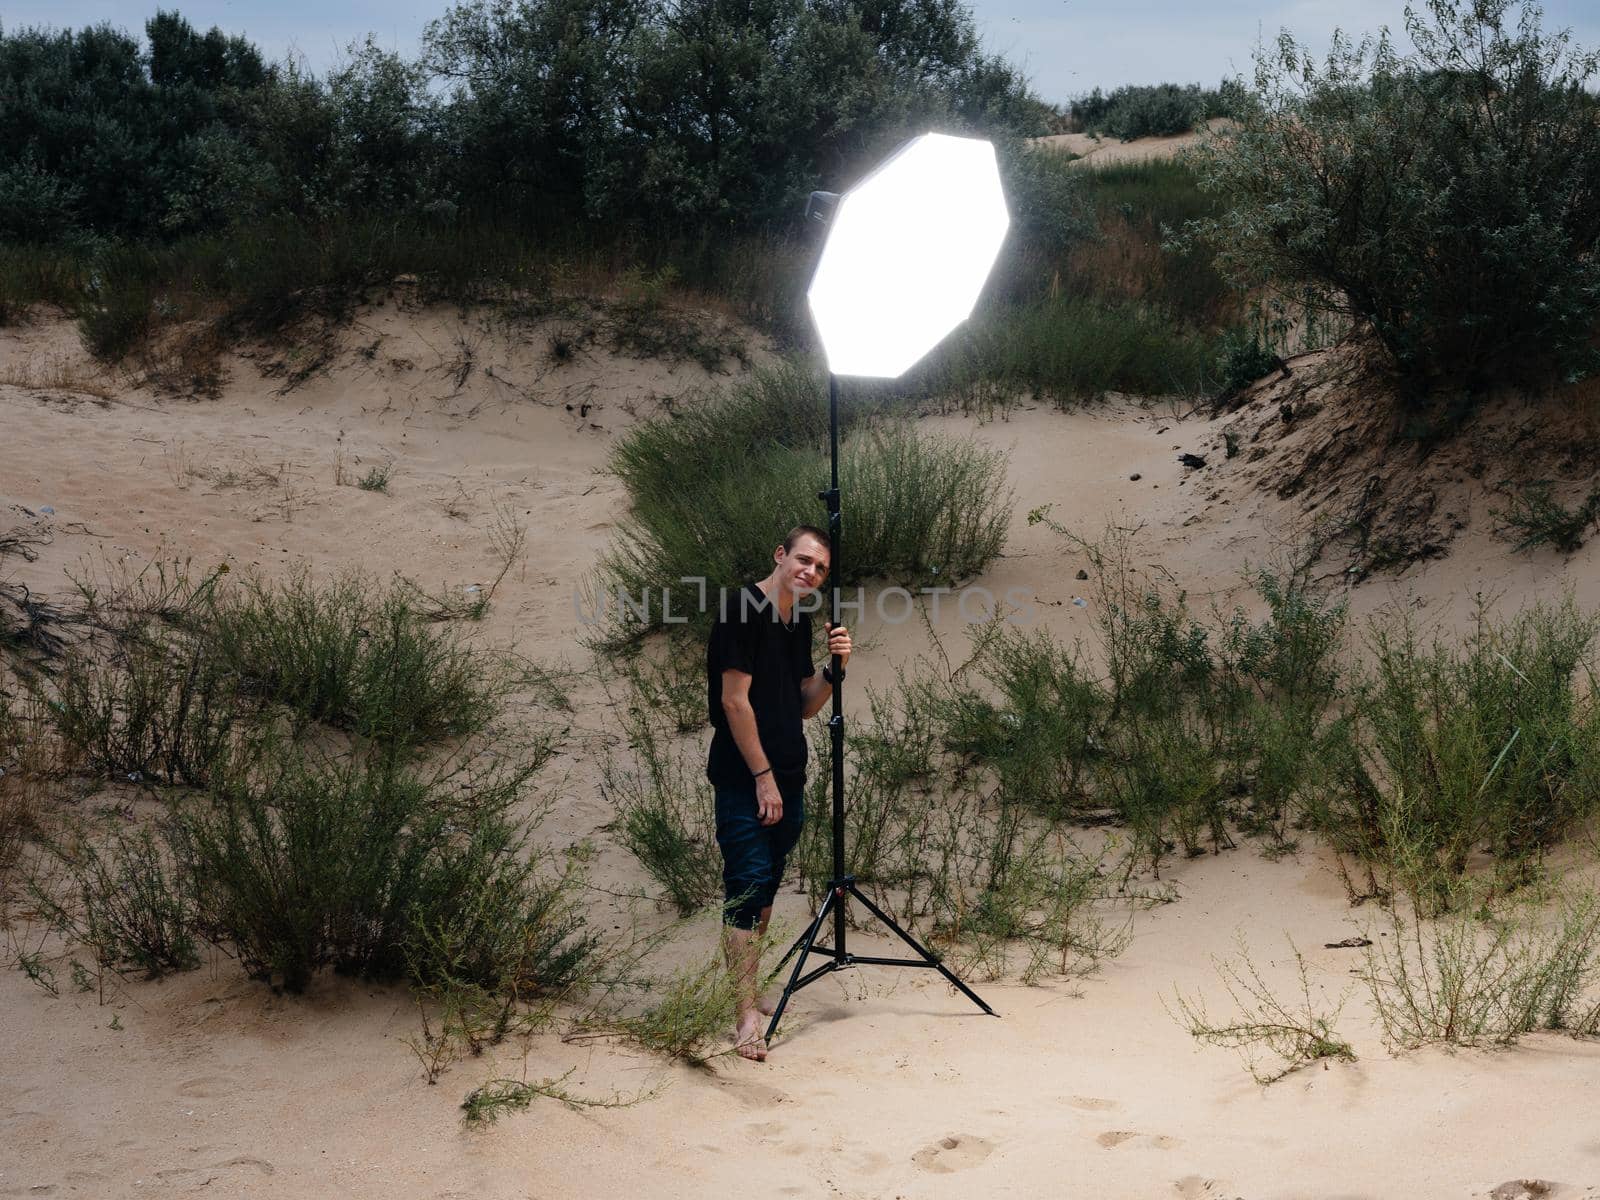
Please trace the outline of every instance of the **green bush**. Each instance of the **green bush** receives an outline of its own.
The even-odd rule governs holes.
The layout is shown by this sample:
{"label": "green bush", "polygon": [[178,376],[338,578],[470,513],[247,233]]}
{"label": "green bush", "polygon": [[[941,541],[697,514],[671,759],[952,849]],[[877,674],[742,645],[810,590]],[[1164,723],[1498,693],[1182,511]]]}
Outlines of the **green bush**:
{"label": "green bush", "polygon": [[1387,1045],[1398,1052],[1432,1044],[1468,1046],[1488,1044],[1511,1045],[1528,1033],[1543,1029],[1566,1031],[1577,1037],[1591,1037],[1600,1032],[1600,907],[1592,890],[1562,896],[1553,922],[1530,917],[1492,915],[1486,922],[1463,914],[1432,923],[1417,918],[1407,923],[1396,910],[1389,911],[1385,936],[1372,940],[1362,972]]}
{"label": "green bush", "polygon": [[1254,331],[1243,327],[1236,327],[1227,331],[1219,341],[1215,370],[1220,387],[1228,392],[1235,392],[1245,388],[1274,371],[1282,361],[1281,356]]}
{"label": "green bush", "polygon": [[1218,89],[1204,89],[1197,84],[1124,85],[1105,95],[1099,88],[1072,101],[1069,107],[1071,119],[1080,129],[1097,134],[1104,132],[1125,141],[1141,137],[1174,135],[1191,131],[1201,120],[1238,114],[1247,102],[1241,85],[1236,80],[1224,80]]}
{"label": "green bush", "polygon": [[[92,948],[101,967],[156,972],[191,965],[201,941],[221,945],[255,976],[298,991],[323,967],[489,999],[502,1009],[569,987],[583,977],[597,944],[584,925],[573,868],[550,869],[548,855],[530,845],[531,820],[514,817],[530,779],[553,751],[549,735],[497,729],[492,753],[475,739],[425,763],[420,741],[477,734],[502,710],[498,671],[417,618],[395,590],[377,595],[355,576],[320,591],[299,575],[280,588],[254,583],[238,594],[218,588],[219,574],[194,584],[180,568],[108,590],[80,580],[97,632],[68,658],[56,678],[36,681],[30,719],[47,710],[69,762],[194,789],[170,801],[169,815],[133,834],[74,838],[52,847],[57,877],[37,883],[36,898],[70,939]],[[274,707],[239,702],[241,695],[285,705],[301,720],[346,726],[369,740],[342,739],[326,730],[291,741]]]}
{"label": "green bush", "polygon": [[1214,352],[1210,336],[1179,324],[1144,304],[1062,299],[982,312],[925,363],[907,375],[907,386],[933,397],[949,398],[974,407],[1027,394],[1062,407],[1114,391],[1146,396],[1199,395],[1211,390]]}
{"label": "green bush", "polygon": [[1234,845],[1228,827],[1232,801],[1225,780],[1225,765],[1199,712],[1180,709],[1172,712],[1135,715],[1116,727],[1100,772],[1103,793],[1128,829],[1132,841],[1128,863],[1129,871],[1142,860],[1156,870],[1164,857],[1178,843],[1188,857],[1202,853],[1208,846],[1214,852]]}
{"label": "green bush", "polygon": [[[1328,1013],[1312,999],[1307,965],[1299,949],[1290,941],[1297,968],[1300,1001],[1282,999],[1262,978],[1241,936],[1238,963],[1213,957],[1212,961],[1236,1012],[1225,1024],[1210,1016],[1203,997],[1188,998],[1176,991],[1177,1019],[1198,1042],[1237,1049],[1254,1080],[1265,1087],[1302,1068],[1329,1059],[1350,1062],[1357,1060],[1351,1045],[1338,1035],[1335,1026],[1348,993]],[[1259,1055],[1262,1048],[1272,1057],[1264,1070]]]}
{"label": "green bush", "polygon": [[132,613],[107,611],[107,635],[84,641],[66,656],[53,682],[38,685],[57,734],[78,759],[94,770],[165,784],[206,785],[217,763],[248,729],[259,725],[261,703],[283,705],[303,721],[318,722],[390,744],[414,745],[480,732],[495,712],[508,678],[498,660],[470,648],[444,626],[426,621],[415,605],[415,592],[397,584],[383,592],[363,577],[350,575],[319,588],[300,572],[281,584],[251,580],[228,587],[216,575],[191,590],[182,578],[167,597],[139,592],[114,602],[132,606]]}
{"label": "green bush", "polygon": [[1024,142],[1003,141],[996,152],[1008,209],[1013,215],[1013,224],[995,271],[998,281],[987,289],[991,297],[1003,293],[1009,280],[1015,280],[1029,263],[1058,261],[1061,255],[1093,233],[1093,209],[1087,202],[1083,173],[1071,167],[1069,158],[1059,152]]}
{"label": "green bush", "polygon": [[630,690],[629,720],[639,713],[647,712],[668,718],[674,731],[679,734],[698,733],[706,724],[705,646],[702,640],[679,629],[664,638],[658,654],[643,650],[629,657],[622,667]]}
{"label": "green bush", "polygon": [[[1016,741],[1016,724],[977,691],[974,678],[980,670],[1011,681],[1013,694],[1030,709],[1025,721],[1067,758],[1084,753],[1069,701],[1064,714],[1054,686],[1036,670],[1044,658],[1062,661],[1059,651],[1040,654],[1041,643],[1024,638],[991,661],[991,640],[982,641],[971,660],[950,675],[924,665],[902,675],[892,692],[868,692],[870,717],[858,718],[850,731],[846,810],[846,868],[882,908],[967,969],[992,979],[1014,970],[1030,981],[1049,974],[1082,974],[1126,946],[1126,932],[1108,928],[1095,906],[1106,895],[1103,860],[1078,848],[1058,824],[1073,795],[1051,793],[1052,784],[1070,787],[1068,766]],[[792,860],[813,901],[819,900],[832,877],[831,744],[818,738],[806,801],[808,818]]]}
{"label": "green bush", "polygon": [[228,773],[205,798],[185,802],[174,813],[173,848],[195,893],[195,908],[207,935],[229,947],[251,975],[299,992],[323,966],[372,978],[407,978],[424,985],[444,977],[490,989],[514,987],[525,993],[568,985],[593,946],[558,880],[553,883],[527,851],[526,835],[508,815],[530,773],[522,765],[464,778],[420,774],[390,750],[336,760],[278,743]]}
{"label": "green bush", "polygon": [[1491,509],[1491,514],[1503,522],[1503,535],[1514,538],[1516,551],[1526,551],[1548,544],[1563,554],[1570,554],[1581,548],[1585,536],[1600,518],[1600,488],[1592,489],[1582,503],[1571,509],[1555,500],[1549,482],[1539,482],[1512,496],[1510,505],[1504,509]]}
{"label": "green bush", "polygon": [[1110,93],[1102,127],[1106,132],[1124,141],[1151,136],[1165,136],[1189,132],[1204,118],[1207,104],[1199,85],[1178,85],[1169,83],[1151,86],[1123,86]]}
{"label": "green bush", "polygon": [[1219,271],[1210,248],[1188,244],[1173,238],[1188,222],[1219,214],[1218,197],[1200,188],[1200,180],[1189,163],[1175,158],[1097,165],[1093,160],[1073,172],[1083,180],[1084,196],[1095,214],[1099,236],[1080,243],[1067,259],[1061,285],[1066,295],[1084,295],[1110,302],[1139,302],[1161,311],[1177,326],[1211,331],[1240,320],[1240,296]]}
{"label": "green bush", "polygon": [[[929,745],[925,716],[914,703],[899,715],[885,696],[867,693],[873,719],[851,733],[847,761],[848,778],[845,817],[846,868],[889,909],[911,915],[919,911],[918,892],[930,878],[938,877],[955,848],[947,837],[938,851],[934,851],[937,816],[918,777],[937,769],[933,758],[913,766],[912,756]],[[797,872],[813,901],[820,901],[832,877],[832,745],[827,737],[813,737],[805,806],[807,818],[793,856]]]}
{"label": "green bush", "polygon": [[508,1006],[569,988],[583,975],[598,943],[584,923],[571,870],[551,870],[543,855],[529,850],[527,826],[510,815],[536,765],[508,754],[492,769],[466,759],[424,775],[392,750],[340,758],[268,739],[217,771],[206,793],[184,797],[159,824],[102,838],[82,833],[49,846],[56,872],[32,879],[34,901],[62,934],[92,950],[102,969],[140,969],[150,976],[196,965],[201,940],[221,945],[254,977],[299,992],[325,967],[376,979],[403,979],[423,988],[467,989]]}
{"label": "green bush", "polygon": [[618,1016],[593,1024],[594,1031],[618,1035],[648,1050],[699,1067],[707,1066],[715,1057],[733,1052],[726,1035],[737,1021],[738,988],[720,954],[697,967],[687,968],[661,983],[659,999],[636,1014]]}
{"label": "green bush", "polygon": [[[1337,750],[1327,731],[1341,695],[1335,656],[1345,617],[1345,608],[1313,593],[1304,566],[1257,570],[1246,577],[1269,611],[1264,621],[1251,621],[1241,608],[1205,619],[1192,612],[1185,596],[1157,573],[1135,568],[1129,537],[1115,531],[1100,544],[1077,540],[1098,577],[1101,602],[1097,625],[1104,668],[1105,717],[1096,734],[1104,749],[1095,759],[1093,797],[1129,825],[1135,839],[1127,870],[1142,860],[1157,869],[1163,856],[1180,843],[1187,854],[1230,847],[1235,824],[1269,835],[1280,850],[1287,845],[1287,821],[1297,815],[1324,776],[1323,761]],[[1057,525],[1041,510],[1029,519]]]}
{"label": "green bush", "polygon": [[1098,729],[1109,707],[1106,696],[1080,665],[1077,653],[1067,651],[1042,632],[1005,629],[987,644],[981,670],[998,694],[998,705],[985,721],[978,754],[995,766],[1002,793],[1010,800],[1050,815],[1066,814],[1089,805],[1088,786]]}
{"label": "green bush", "polygon": [[396,584],[385,591],[353,574],[319,588],[302,572],[279,584],[252,580],[219,593],[206,616],[205,635],[212,654],[261,699],[286,706],[303,717],[388,742],[412,743],[464,736],[481,730],[491,718],[503,679],[492,659],[468,647],[444,626],[428,623],[416,609],[413,593]]}
{"label": "green bush", "polygon": [[32,160],[24,159],[0,168],[0,239],[9,242],[36,243],[53,241],[69,230],[75,221],[77,209],[82,198],[81,191],[68,181],[41,168]]}
{"label": "green bush", "polygon": [[30,888],[35,905],[58,931],[92,951],[99,968],[117,971],[136,968],[150,978],[199,966],[197,919],[192,896],[164,841],[146,827],[132,832],[119,830],[104,840],[83,829],[65,839],[48,842],[49,854],[65,880],[33,878]]}
{"label": "green bush", "polygon": [[1499,622],[1480,612],[1477,627],[1460,645],[1424,640],[1413,622],[1374,623],[1369,632],[1374,666],[1349,702],[1360,723],[1367,772],[1381,787],[1329,798],[1315,813],[1320,825],[1361,843],[1360,851],[1380,862],[1429,910],[1449,906],[1452,888],[1479,850],[1486,850],[1511,876],[1600,808],[1600,767],[1594,749],[1600,713],[1579,674],[1592,679],[1594,642],[1600,619],[1578,612],[1570,599],[1558,605],[1541,605]]}
{"label": "green bush", "polygon": [[[614,598],[618,588],[634,598],[651,593],[649,623],[640,627],[631,610],[624,618],[625,630],[662,624],[661,588],[674,588],[674,618],[689,617],[697,629],[706,627],[716,609],[715,588],[732,587],[770,571],[772,551],[790,526],[825,519],[816,491],[828,482],[826,401],[820,381],[793,366],[756,375],[727,391],[635,426],[615,447],[611,466],[627,486],[633,507],[601,565],[597,585]],[[1003,547],[1007,504],[1001,455],[893,423],[865,425],[847,400],[842,401],[841,485],[850,498],[851,518],[841,581],[886,577],[898,580],[960,580],[980,571]],[[682,578],[702,578],[711,590],[701,612],[698,592]]]}
{"label": "green bush", "polygon": [[976,444],[919,431],[910,423],[890,422],[859,430],[841,452],[841,487],[850,498],[851,513],[845,565],[846,578],[880,577],[904,581],[963,580],[979,574],[1004,546],[1011,496],[1005,485],[1005,456]]}
{"label": "green bush", "polygon": [[[716,823],[712,791],[704,778],[703,756],[698,742],[686,753],[660,725],[659,716],[649,697],[635,684],[625,702],[624,731],[634,758],[630,765],[609,754],[602,767],[605,790],[618,811],[612,830],[622,847],[634,856],[661,888],[680,916],[690,915],[721,899],[721,857],[715,841]],[[705,722],[705,689],[703,671],[698,675],[698,726]]]}
{"label": "green bush", "polygon": [[98,359],[108,362],[118,361],[146,342],[155,323],[156,287],[159,265],[154,254],[135,248],[117,248],[97,255],[90,269],[86,285],[75,303],[77,321],[84,345]]}
{"label": "green bush", "polygon": [[66,310],[73,305],[82,286],[80,257],[69,248],[57,246],[0,245],[0,326],[10,325],[20,320],[30,305],[43,302]]}
{"label": "green bush", "polygon": [[1206,186],[1222,196],[1223,213],[1197,223],[1237,281],[1290,293],[1311,288],[1326,309],[1353,319],[1380,342],[1413,400],[1437,390],[1477,393],[1497,384],[1538,386],[1590,370],[1595,322],[1592,298],[1600,286],[1600,111],[1586,84],[1600,67],[1600,53],[1571,47],[1567,34],[1545,34],[1532,7],[1509,29],[1510,0],[1430,0],[1423,13],[1408,9],[1407,31],[1418,52],[1402,59],[1386,35],[1356,43],[1340,37],[1321,66],[1287,34],[1256,58],[1256,93],[1237,132],[1212,142],[1197,159]]}
{"label": "green bush", "polygon": [[171,785],[206,786],[221,759],[231,750],[243,714],[236,677],[219,656],[198,640],[173,635],[157,626],[140,624],[109,646],[87,642],[65,660],[47,702],[56,733],[77,759],[94,772]]}

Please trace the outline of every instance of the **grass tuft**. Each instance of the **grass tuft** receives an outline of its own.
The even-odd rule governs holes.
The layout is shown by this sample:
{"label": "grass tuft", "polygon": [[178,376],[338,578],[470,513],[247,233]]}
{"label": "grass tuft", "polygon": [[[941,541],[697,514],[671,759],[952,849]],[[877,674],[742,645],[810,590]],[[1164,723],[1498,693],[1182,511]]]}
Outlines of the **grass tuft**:
{"label": "grass tuft", "polygon": [[392,475],[392,464],[372,467],[357,483],[358,488],[365,491],[387,493],[389,482]]}

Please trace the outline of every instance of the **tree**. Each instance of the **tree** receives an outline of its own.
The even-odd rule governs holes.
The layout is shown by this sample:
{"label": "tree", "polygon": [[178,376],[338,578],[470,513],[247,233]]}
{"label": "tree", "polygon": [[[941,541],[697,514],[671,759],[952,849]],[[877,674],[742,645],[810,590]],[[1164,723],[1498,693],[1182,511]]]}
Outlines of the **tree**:
{"label": "tree", "polygon": [[146,22],[145,31],[149,46],[149,68],[151,81],[158,87],[178,88],[186,85],[204,92],[214,92],[227,88],[242,90],[259,86],[266,81],[267,72],[258,50],[242,37],[229,37],[216,27],[201,36],[188,21],[175,12],[158,11],[157,15]]}
{"label": "tree", "polygon": [[[176,13],[159,13],[145,25],[151,49],[145,54],[135,39],[105,24],[74,32],[27,29],[0,36],[0,184],[10,215],[0,219],[0,233],[13,238],[44,241],[83,227],[106,234],[145,237],[185,230],[215,219],[205,165],[221,156],[238,157],[243,95],[264,86],[271,77],[254,46],[213,29],[203,36]],[[60,205],[53,216],[40,206]]]}
{"label": "tree", "polygon": [[1217,246],[1223,263],[1240,282],[1298,294],[1306,288],[1316,304],[1353,318],[1382,344],[1412,398],[1443,390],[1473,396],[1499,384],[1534,386],[1589,371],[1600,278],[1600,111],[1586,85],[1600,67],[1600,55],[1572,47],[1568,33],[1544,33],[1536,6],[1524,5],[1511,25],[1512,0],[1427,0],[1425,10],[1405,10],[1415,57],[1398,56],[1387,34],[1354,43],[1339,33],[1322,67],[1288,34],[1256,56],[1255,94],[1236,132],[1212,141],[1200,157],[1203,183],[1226,198],[1226,214],[1194,227]]}
{"label": "tree", "polygon": [[1015,68],[981,53],[970,13],[959,0],[463,0],[426,28],[420,59],[410,63],[367,42],[323,79],[293,61],[267,66],[250,43],[214,29],[202,34],[176,12],[159,12],[144,25],[149,48],[106,25],[75,32],[0,34],[0,234],[40,240],[83,228],[139,239],[170,237],[274,217],[314,221],[371,215],[436,217],[446,213],[543,232],[638,230],[651,240],[723,235],[798,224],[805,194],[816,187],[844,187],[902,138],[930,127],[1013,137],[1042,132],[1044,109]]}
{"label": "tree", "polygon": [[648,12],[641,0],[469,0],[427,26],[421,64],[430,77],[451,85],[451,98],[438,115],[443,183],[471,209],[538,225],[561,224],[599,213],[589,194],[591,188],[606,189],[617,168],[610,160],[629,40]]}
{"label": "tree", "polygon": [[431,151],[427,128],[423,77],[419,68],[378,47],[370,37],[359,47],[353,47],[350,59],[330,74],[327,83],[329,105],[333,113],[338,179],[335,189],[340,205],[355,211],[406,212],[428,185]]}

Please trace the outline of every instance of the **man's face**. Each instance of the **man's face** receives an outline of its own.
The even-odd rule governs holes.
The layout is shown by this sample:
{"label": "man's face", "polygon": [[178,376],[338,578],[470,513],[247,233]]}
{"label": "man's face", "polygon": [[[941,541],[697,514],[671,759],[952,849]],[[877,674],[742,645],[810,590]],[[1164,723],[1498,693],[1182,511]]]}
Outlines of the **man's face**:
{"label": "man's face", "polygon": [[829,564],[828,547],[810,535],[803,535],[796,540],[793,549],[786,552],[780,546],[775,554],[775,560],[785,585],[797,596],[815,592],[826,580]]}

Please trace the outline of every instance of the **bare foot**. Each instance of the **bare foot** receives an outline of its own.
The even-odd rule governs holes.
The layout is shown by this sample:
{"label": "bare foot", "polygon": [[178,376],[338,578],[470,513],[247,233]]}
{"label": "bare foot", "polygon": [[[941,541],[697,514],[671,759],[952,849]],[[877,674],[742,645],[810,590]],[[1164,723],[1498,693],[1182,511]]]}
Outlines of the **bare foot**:
{"label": "bare foot", "polygon": [[760,1013],[769,1017],[775,1012],[780,993],[770,993],[761,997],[757,1003],[757,1008]]}
{"label": "bare foot", "polygon": [[735,1047],[740,1056],[753,1061],[764,1061],[767,1055],[767,1047],[761,1031],[760,1011],[751,1011],[741,1016],[735,1035]]}

